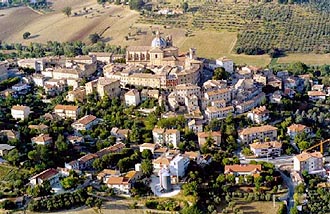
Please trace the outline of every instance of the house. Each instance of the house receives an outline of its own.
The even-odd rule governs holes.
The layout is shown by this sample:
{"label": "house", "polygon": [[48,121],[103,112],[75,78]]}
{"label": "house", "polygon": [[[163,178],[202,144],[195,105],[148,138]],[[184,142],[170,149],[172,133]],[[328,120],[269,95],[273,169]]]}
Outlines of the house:
{"label": "house", "polygon": [[257,158],[258,157],[264,157],[279,156],[281,155],[282,145],[282,143],[277,141],[272,141],[270,142],[262,142],[264,143],[259,142],[253,143],[249,145],[251,150]]}
{"label": "house", "polygon": [[8,153],[9,152],[15,148],[15,146],[13,146],[6,144],[0,144],[0,157],[3,157],[7,155]]}
{"label": "house", "polygon": [[323,161],[323,155],[319,152],[307,153],[309,152],[302,152],[301,154],[297,155],[293,158],[294,162],[294,170],[300,173],[304,172],[302,171],[307,171],[309,175],[310,174],[324,174],[325,172]]}
{"label": "house", "polygon": [[293,124],[288,127],[287,128],[287,134],[291,137],[289,138],[294,139],[296,136],[305,132],[306,134],[310,134],[312,132],[311,128],[301,124]]}
{"label": "house", "polygon": [[32,125],[32,124],[27,127],[30,129],[32,129],[37,131],[41,133],[47,132],[48,128],[49,128],[48,126],[44,124],[34,125]]}
{"label": "house", "polygon": [[253,142],[254,140],[265,141],[266,139],[267,138],[272,141],[277,140],[277,128],[270,125],[262,125],[264,126],[246,128],[240,131],[239,132],[239,141],[240,139],[241,143],[248,144]]}
{"label": "house", "polygon": [[0,138],[1,136],[6,138],[8,141],[13,140],[20,139],[20,133],[18,131],[10,130],[1,130],[0,133]]}
{"label": "house", "polygon": [[212,156],[209,154],[204,154],[206,155],[202,155],[199,161],[197,162],[198,164],[203,166],[208,165],[213,161]]}
{"label": "house", "polygon": [[97,124],[98,124],[99,120],[95,116],[91,115],[87,115],[72,123],[72,125],[73,129],[77,131],[86,130],[91,130],[91,128]]}
{"label": "house", "polygon": [[165,140],[164,136],[165,130],[166,129],[155,127],[152,131],[153,138],[153,142],[160,145],[163,145]]}
{"label": "house", "polygon": [[173,146],[173,148],[177,148],[180,141],[180,132],[176,129],[166,129],[165,134],[165,144],[168,146]]}
{"label": "house", "polygon": [[169,168],[171,175],[175,176],[180,177],[182,178],[186,173],[186,171],[190,162],[190,159],[180,154],[179,154],[172,159],[169,164]]}
{"label": "house", "polygon": [[[106,77],[100,77],[97,82],[97,84],[96,89],[99,96],[102,97],[107,96],[112,99],[118,97],[120,94],[121,93],[120,82],[119,80],[104,78]],[[86,86],[86,92],[87,90],[87,84]]]}
{"label": "house", "polygon": [[45,182],[45,181],[49,181],[50,185],[53,185],[59,182],[60,173],[55,169],[51,168],[50,168],[34,176],[29,179],[32,186],[39,185]]}
{"label": "house", "polygon": [[191,160],[196,162],[197,163],[201,162],[200,161],[201,156],[199,151],[195,152],[196,151],[185,151],[184,155],[183,153],[184,156],[189,158]]}
{"label": "house", "polygon": [[156,148],[157,150],[158,146],[157,144],[145,143],[144,143],[139,146],[140,150],[140,152],[143,152],[145,150],[150,150],[153,155]]}
{"label": "house", "polygon": [[69,91],[66,97],[66,100],[69,102],[75,102],[76,100],[80,102],[84,102],[84,101],[86,98],[86,91],[85,87],[77,87],[77,88],[71,91]]}
{"label": "house", "polygon": [[327,95],[326,94],[325,92],[321,91],[308,91],[308,96],[311,101],[325,100]]}
{"label": "house", "polygon": [[140,179],[142,176],[141,172],[133,171],[128,171],[124,176],[114,177],[109,177],[106,183],[108,187],[114,189],[115,192],[119,193],[128,194],[129,196],[131,188],[135,186],[134,185],[138,179]]}
{"label": "house", "polygon": [[196,120],[195,119],[191,120],[189,123],[188,121],[188,125],[189,129],[193,131],[194,133],[203,132],[203,121],[201,120],[196,119]]}
{"label": "house", "polygon": [[200,147],[202,147],[206,142],[208,138],[211,138],[213,141],[214,145],[219,146],[220,146],[221,142],[221,132],[219,131],[213,131],[211,132],[200,132],[196,135],[198,135],[198,142]]}
{"label": "house", "polygon": [[24,68],[34,69],[35,71],[39,72],[43,70],[44,70],[45,66],[45,60],[43,59],[35,59],[29,58],[31,59],[23,59],[18,61],[17,63],[19,67]]}
{"label": "house", "polygon": [[234,71],[234,64],[233,60],[229,59],[225,57],[223,57],[216,60],[216,67],[220,67],[224,68],[226,72],[233,73]]}
{"label": "house", "polygon": [[68,105],[56,105],[54,109],[54,113],[60,117],[63,118],[70,118],[76,120],[78,117],[79,112],[79,108],[78,106]]}
{"label": "house", "polygon": [[96,60],[105,64],[107,64],[111,63],[112,60],[111,59],[112,53],[106,52],[89,52],[88,54],[89,56],[93,56],[96,57]]}
{"label": "house", "polygon": [[241,175],[245,176],[246,175],[259,176],[262,170],[262,166],[261,165],[247,164],[237,164],[233,165],[225,165],[225,167],[224,174],[228,175],[229,174],[236,176],[240,176]]}
{"label": "house", "polygon": [[113,127],[110,132],[112,136],[113,136],[122,141],[126,140],[127,138],[128,140],[128,134],[129,136],[130,130],[128,129],[120,129],[116,127]]}
{"label": "house", "polygon": [[218,100],[225,100],[227,102],[231,101],[231,91],[227,88],[222,88],[217,90],[209,91],[205,92],[204,97],[210,102]]}
{"label": "house", "polygon": [[152,161],[154,172],[155,174],[159,174],[157,173],[163,168],[165,168],[169,166],[171,159],[172,158],[167,157],[163,155],[164,156],[161,156],[157,158]]}
{"label": "house", "polygon": [[11,114],[14,119],[18,119],[22,120],[27,119],[29,115],[31,112],[29,107],[28,106],[16,105],[11,108]]}
{"label": "house", "polygon": [[39,136],[35,137],[32,138],[31,141],[33,144],[42,145],[49,145],[53,143],[52,137],[49,136],[49,134],[40,134]]}
{"label": "house", "polygon": [[116,170],[106,169],[103,170],[99,173],[97,175],[97,179],[103,182],[104,183],[106,183],[109,177],[118,177],[120,174],[120,172]]}
{"label": "house", "polygon": [[124,94],[125,102],[125,104],[128,106],[136,106],[140,104],[140,94],[138,90],[134,89],[131,90]]}
{"label": "house", "polygon": [[190,96],[194,95],[199,98],[201,97],[201,90],[199,86],[192,84],[181,84],[176,86],[174,92],[178,101],[181,103],[184,103],[185,99],[185,97],[192,97]]}
{"label": "house", "polygon": [[74,135],[69,135],[67,138],[67,142],[72,144],[75,145],[79,145],[85,143],[85,141],[83,137]]}
{"label": "house", "polygon": [[214,106],[208,106],[205,112],[205,115],[208,120],[217,119],[221,119],[225,118],[230,114],[234,112],[234,107],[232,106],[228,106],[223,108],[219,108]]}
{"label": "house", "polygon": [[247,118],[248,118],[255,123],[259,124],[264,122],[269,119],[269,112],[266,108],[266,106],[261,106],[258,108],[256,108],[252,110],[252,111],[247,114]]}

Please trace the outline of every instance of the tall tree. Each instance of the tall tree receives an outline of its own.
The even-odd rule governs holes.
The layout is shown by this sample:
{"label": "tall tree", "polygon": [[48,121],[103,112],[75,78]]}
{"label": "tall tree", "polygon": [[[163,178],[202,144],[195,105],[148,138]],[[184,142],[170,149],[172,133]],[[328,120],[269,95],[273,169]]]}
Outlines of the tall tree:
{"label": "tall tree", "polygon": [[71,7],[66,7],[62,9],[62,12],[68,17],[71,15],[72,9]]}

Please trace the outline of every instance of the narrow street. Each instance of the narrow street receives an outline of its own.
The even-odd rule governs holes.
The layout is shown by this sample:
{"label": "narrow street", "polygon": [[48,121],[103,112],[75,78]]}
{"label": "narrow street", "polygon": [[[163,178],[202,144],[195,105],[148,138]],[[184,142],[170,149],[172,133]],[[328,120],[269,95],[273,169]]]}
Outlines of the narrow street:
{"label": "narrow street", "polygon": [[293,194],[294,196],[294,190],[296,185],[292,180],[290,177],[286,176],[283,172],[279,170],[280,173],[282,178],[283,178],[283,182],[284,182],[288,189],[288,192],[286,197],[287,205],[287,213],[290,214],[290,210],[294,205]]}

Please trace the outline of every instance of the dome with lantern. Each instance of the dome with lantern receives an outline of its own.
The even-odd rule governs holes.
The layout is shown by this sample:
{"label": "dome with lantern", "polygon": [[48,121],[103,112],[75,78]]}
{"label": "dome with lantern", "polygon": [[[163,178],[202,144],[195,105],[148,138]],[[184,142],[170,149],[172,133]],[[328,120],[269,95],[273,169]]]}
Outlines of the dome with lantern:
{"label": "dome with lantern", "polygon": [[157,30],[156,37],[152,40],[151,47],[165,48],[167,47],[167,43],[165,39],[161,37],[160,38],[160,34]]}

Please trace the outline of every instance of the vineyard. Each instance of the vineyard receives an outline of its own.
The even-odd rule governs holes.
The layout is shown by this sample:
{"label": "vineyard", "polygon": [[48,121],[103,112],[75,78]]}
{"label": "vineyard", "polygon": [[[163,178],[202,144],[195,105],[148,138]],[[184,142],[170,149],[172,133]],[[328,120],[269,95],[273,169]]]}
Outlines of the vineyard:
{"label": "vineyard", "polygon": [[180,15],[159,15],[152,13],[145,13],[140,17],[139,22],[146,24],[155,24],[174,27],[183,28],[187,31],[186,36],[189,36],[193,31],[200,30],[208,30],[238,32],[237,42],[234,48],[235,53],[244,53],[250,55],[257,55],[271,52],[274,48],[289,53],[330,53],[330,14],[313,10],[310,7],[298,5],[291,5],[271,3],[262,4],[228,3],[203,3],[200,5],[190,5],[190,12]]}

